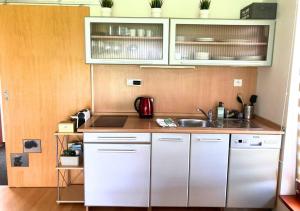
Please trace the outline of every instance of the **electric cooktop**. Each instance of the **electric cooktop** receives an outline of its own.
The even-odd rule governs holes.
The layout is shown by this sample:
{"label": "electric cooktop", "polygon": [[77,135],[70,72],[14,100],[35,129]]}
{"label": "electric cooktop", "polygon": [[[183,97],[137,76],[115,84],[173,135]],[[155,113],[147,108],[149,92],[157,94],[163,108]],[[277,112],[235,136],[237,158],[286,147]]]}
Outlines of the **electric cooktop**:
{"label": "electric cooktop", "polygon": [[92,123],[91,127],[123,127],[128,117],[129,116],[116,115],[112,116],[108,115],[101,115]]}

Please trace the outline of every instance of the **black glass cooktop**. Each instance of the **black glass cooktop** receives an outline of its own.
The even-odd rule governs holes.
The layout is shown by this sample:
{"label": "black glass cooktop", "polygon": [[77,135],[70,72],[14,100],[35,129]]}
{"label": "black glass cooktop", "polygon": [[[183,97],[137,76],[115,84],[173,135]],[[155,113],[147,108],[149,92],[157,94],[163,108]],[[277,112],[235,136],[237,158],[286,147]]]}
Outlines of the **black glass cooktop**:
{"label": "black glass cooktop", "polygon": [[103,115],[101,116],[100,116],[92,123],[91,127],[123,127],[128,117],[129,116],[113,115],[115,116]]}

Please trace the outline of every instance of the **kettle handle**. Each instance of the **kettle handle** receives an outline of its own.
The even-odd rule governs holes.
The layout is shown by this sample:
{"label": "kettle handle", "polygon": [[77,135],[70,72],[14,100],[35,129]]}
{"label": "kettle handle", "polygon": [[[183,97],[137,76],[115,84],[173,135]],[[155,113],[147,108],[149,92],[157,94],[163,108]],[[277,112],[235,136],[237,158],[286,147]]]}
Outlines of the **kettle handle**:
{"label": "kettle handle", "polygon": [[143,97],[139,97],[135,99],[134,106],[136,111],[139,112],[139,109],[137,105],[138,101],[141,101],[139,100]]}

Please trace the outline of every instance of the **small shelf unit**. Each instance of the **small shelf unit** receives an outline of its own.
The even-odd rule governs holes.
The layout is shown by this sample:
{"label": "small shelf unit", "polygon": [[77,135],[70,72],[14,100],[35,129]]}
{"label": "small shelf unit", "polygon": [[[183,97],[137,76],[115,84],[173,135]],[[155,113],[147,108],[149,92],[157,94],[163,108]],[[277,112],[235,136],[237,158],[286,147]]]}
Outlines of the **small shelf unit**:
{"label": "small shelf unit", "polygon": [[[68,144],[75,141],[79,142],[83,142],[83,133],[63,133],[55,132],[54,135],[56,142],[56,159],[57,181],[57,199],[56,201],[58,204],[63,203],[84,203],[84,184],[73,183],[73,178],[77,178],[83,176],[84,168],[82,161],[79,166],[62,166],[60,162],[60,156],[63,152],[63,150],[67,149]],[[70,141],[70,137],[76,138],[71,140]]]}

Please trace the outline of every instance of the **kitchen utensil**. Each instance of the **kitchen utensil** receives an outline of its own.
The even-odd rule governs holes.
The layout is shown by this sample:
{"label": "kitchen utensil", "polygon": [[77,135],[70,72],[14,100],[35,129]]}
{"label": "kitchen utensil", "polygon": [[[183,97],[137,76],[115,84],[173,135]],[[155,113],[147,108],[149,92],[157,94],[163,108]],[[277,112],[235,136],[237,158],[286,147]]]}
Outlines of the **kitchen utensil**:
{"label": "kitchen utensil", "polygon": [[195,41],[200,42],[212,42],[216,40],[214,38],[204,37],[198,37],[200,38],[195,38]]}
{"label": "kitchen utensil", "polygon": [[150,97],[137,97],[134,103],[135,110],[139,113],[140,118],[152,118],[153,116],[153,103],[154,99]]}
{"label": "kitchen utensil", "polygon": [[238,60],[253,61],[258,61],[265,60],[265,56],[242,56],[235,58]]}
{"label": "kitchen utensil", "polygon": [[152,33],[153,35],[152,30],[148,29],[146,32],[146,36],[148,37],[152,37]]}
{"label": "kitchen utensil", "polygon": [[108,35],[112,36],[113,34],[114,36],[114,27],[111,25],[109,25],[108,28]]}
{"label": "kitchen utensil", "polygon": [[237,57],[227,56],[214,56],[213,55],[212,60],[235,60],[236,58]]}
{"label": "kitchen utensil", "polygon": [[198,60],[209,60],[209,52],[195,52],[195,59]]}
{"label": "kitchen utensil", "polygon": [[145,29],[138,29],[138,36],[140,37],[144,37],[145,35]]}
{"label": "kitchen utensil", "polygon": [[176,60],[181,60],[181,53],[176,53],[175,56]]}
{"label": "kitchen utensil", "polygon": [[244,106],[244,119],[245,119],[249,120],[253,118],[254,112],[254,106],[252,105],[247,104],[245,105]]}
{"label": "kitchen utensil", "polygon": [[182,42],[180,41],[185,41],[185,36],[179,36],[181,35],[177,36],[176,37],[176,41]]}
{"label": "kitchen utensil", "polygon": [[136,29],[131,29],[130,28],[129,33],[131,37],[135,37],[136,35]]}
{"label": "kitchen utensil", "polygon": [[237,101],[243,105],[244,105],[244,102],[242,97],[239,93],[237,96]]}
{"label": "kitchen utensil", "polygon": [[256,103],[257,99],[258,96],[256,95],[251,95],[250,100],[250,105],[252,106]]}
{"label": "kitchen utensil", "polygon": [[221,39],[217,41],[222,42],[232,42],[243,43],[247,43],[251,42],[251,40],[241,39]]}

